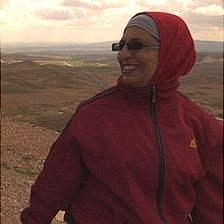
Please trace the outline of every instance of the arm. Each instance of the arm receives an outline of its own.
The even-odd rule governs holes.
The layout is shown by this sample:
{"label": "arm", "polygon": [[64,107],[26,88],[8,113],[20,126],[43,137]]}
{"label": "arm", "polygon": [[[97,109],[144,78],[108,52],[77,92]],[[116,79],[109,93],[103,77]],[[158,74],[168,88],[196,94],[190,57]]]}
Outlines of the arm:
{"label": "arm", "polygon": [[44,165],[44,167],[33,186],[31,187],[30,206],[24,210],[21,214],[21,220],[23,224],[46,224],[50,223],[59,210],[66,210],[70,205],[71,201],[75,196],[80,188],[84,178],[86,174],[86,170],[81,157],[76,140],[71,133],[70,126],[68,125],[57,140],[52,146],[49,154]]}
{"label": "arm", "polygon": [[203,167],[206,173],[204,177],[195,184],[196,196],[196,205],[192,213],[193,223],[196,224],[221,224],[223,211],[222,196],[223,172],[223,146],[222,142],[223,136],[223,127],[218,121],[211,119],[207,119],[202,123],[206,126],[204,130],[205,133],[203,141],[200,147],[201,148],[200,155]]}

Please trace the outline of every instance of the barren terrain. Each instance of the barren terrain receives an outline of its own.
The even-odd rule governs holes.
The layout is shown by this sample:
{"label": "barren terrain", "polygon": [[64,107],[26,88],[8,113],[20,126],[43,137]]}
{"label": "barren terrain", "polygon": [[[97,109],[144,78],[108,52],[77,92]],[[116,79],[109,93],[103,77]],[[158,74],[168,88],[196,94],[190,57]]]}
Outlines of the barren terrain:
{"label": "barren terrain", "polygon": [[[18,122],[2,115],[1,126],[2,130],[1,135],[1,224],[15,224],[20,223],[20,213],[24,208],[28,206],[28,202],[30,193],[30,188],[34,180],[37,176],[43,165],[43,163],[48,153],[50,145],[51,145],[58,135],[55,131],[48,130],[44,128],[36,127],[30,124]],[[52,223],[63,223],[56,220]]]}

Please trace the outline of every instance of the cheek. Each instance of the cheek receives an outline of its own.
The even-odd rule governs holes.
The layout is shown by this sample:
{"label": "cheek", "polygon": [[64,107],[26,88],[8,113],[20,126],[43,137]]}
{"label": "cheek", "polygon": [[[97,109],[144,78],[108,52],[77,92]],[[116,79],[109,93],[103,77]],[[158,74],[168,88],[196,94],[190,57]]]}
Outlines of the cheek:
{"label": "cheek", "polygon": [[146,69],[150,70],[149,71],[154,73],[157,67],[158,63],[158,57],[155,55],[151,57],[148,57],[148,60],[146,57],[145,61]]}
{"label": "cheek", "polygon": [[120,53],[121,52],[117,53],[117,57],[116,57],[119,64],[121,63],[121,58]]}

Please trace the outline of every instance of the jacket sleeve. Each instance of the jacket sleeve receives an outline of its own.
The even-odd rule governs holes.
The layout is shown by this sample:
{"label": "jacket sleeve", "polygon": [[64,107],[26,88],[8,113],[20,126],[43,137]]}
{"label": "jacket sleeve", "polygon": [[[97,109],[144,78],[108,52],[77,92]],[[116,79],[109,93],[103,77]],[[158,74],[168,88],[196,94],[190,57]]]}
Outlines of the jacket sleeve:
{"label": "jacket sleeve", "polygon": [[30,206],[22,211],[21,216],[21,220],[23,224],[49,224],[52,220],[59,210],[66,210],[70,205],[71,201],[75,196],[80,188],[84,178],[86,174],[86,170],[80,153],[78,147],[75,137],[72,136],[71,131],[70,125],[67,126],[57,140],[52,146],[49,154],[45,162],[44,167],[31,189],[30,202]]}
{"label": "jacket sleeve", "polygon": [[205,171],[205,176],[200,179],[195,185],[196,195],[196,205],[192,213],[193,223],[196,224],[222,224],[222,220],[223,208],[222,200],[223,170],[223,127],[222,122],[217,121],[214,117],[214,119],[207,115],[203,121],[203,128],[201,132],[203,132],[202,141],[200,144],[200,156],[203,167]]}

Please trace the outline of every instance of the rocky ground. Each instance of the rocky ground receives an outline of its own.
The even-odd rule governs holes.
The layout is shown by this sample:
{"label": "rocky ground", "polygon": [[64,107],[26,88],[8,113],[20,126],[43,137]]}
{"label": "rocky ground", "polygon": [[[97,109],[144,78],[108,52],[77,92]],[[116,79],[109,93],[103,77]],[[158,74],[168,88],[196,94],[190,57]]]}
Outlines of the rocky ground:
{"label": "rocky ground", "polygon": [[[33,125],[26,123],[21,123],[3,116],[2,115],[1,124],[1,224],[19,224],[20,222],[19,216],[22,209],[28,206],[30,187],[33,183],[42,167],[50,146],[59,134],[55,132],[47,129],[33,126]],[[59,215],[52,223],[63,223]]]}

